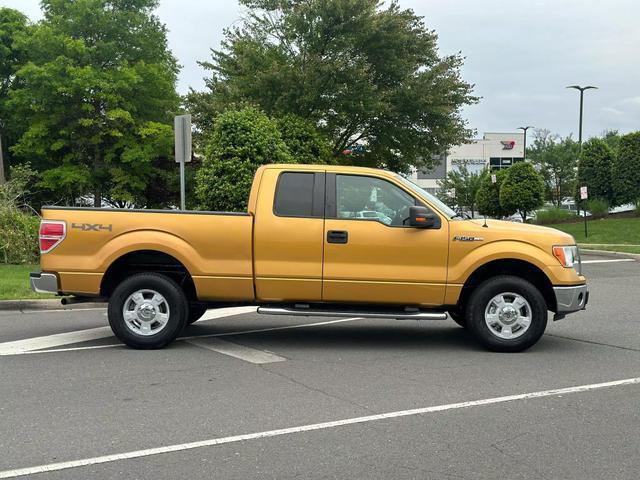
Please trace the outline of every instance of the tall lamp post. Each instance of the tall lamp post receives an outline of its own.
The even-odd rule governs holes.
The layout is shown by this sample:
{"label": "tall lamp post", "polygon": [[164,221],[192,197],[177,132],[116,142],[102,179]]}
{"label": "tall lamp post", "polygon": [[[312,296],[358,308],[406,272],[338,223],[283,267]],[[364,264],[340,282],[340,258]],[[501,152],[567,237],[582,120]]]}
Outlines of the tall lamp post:
{"label": "tall lamp post", "polygon": [[577,89],[580,93],[580,98],[579,121],[579,127],[578,140],[581,149],[582,140],[582,136],[583,114],[583,102],[584,92],[589,89],[596,89],[599,87],[589,85],[589,86],[582,87],[577,85],[572,85],[565,88]]}
{"label": "tall lamp post", "polygon": [[[583,100],[585,91],[591,89],[597,89],[598,87],[590,85],[582,87],[578,85],[572,85],[565,88],[568,88],[578,90],[580,93],[580,98],[579,121],[579,129],[578,136],[579,146],[580,152],[582,145],[582,136],[583,114]],[[586,200],[585,199],[584,208],[584,221],[585,239],[588,235],[587,225],[586,204]]]}
{"label": "tall lamp post", "polygon": [[535,128],[532,126],[527,126],[523,127],[519,127],[516,129],[523,130],[524,134],[524,142],[523,149],[524,147],[523,154],[523,160],[527,161],[526,160],[527,138],[527,130],[531,128]]}

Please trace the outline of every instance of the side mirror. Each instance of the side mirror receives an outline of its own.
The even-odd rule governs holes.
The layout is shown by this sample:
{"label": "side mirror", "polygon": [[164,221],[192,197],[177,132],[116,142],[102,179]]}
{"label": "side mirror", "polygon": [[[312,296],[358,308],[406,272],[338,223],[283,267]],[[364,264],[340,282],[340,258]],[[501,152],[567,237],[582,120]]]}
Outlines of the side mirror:
{"label": "side mirror", "polygon": [[409,226],[417,228],[440,228],[440,218],[435,214],[425,207],[421,206],[411,206],[409,210]]}

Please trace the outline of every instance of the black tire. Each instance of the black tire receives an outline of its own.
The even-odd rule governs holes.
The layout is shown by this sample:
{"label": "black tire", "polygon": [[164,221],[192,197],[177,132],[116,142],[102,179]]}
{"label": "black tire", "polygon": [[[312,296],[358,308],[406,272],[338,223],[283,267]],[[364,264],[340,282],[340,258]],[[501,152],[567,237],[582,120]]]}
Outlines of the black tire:
{"label": "black tire", "polygon": [[[188,316],[188,302],[184,291],[171,279],[163,275],[155,273],[139,273],[128,278],[118,285],[109,299],[108,310],[108,317],[110,325],[117,338],[125,344],[136,349],[155,349],[164,347],[173,341],[182,331],[186,324]],[[151,290],[160,294],[168,307],[168,319],[165,323],[165,326],[156,333],[145,336],[134,332],[127,324],[124,318],[123,310],[129,296],[140,290]]]}
{"label": "black tire", "polygon": [[[525,350],[535,344],[544,333],[547,323],[547,306],[544,298],[538,289],[531,283],[519,277],[511,276],[499,276],[489,279],[478,286],[471,295],[466,310],[466,319],[468,328],[482,345],[490,350],[500,352],[519,352]],[[531,312],[531,320],[528,328],[519,337],[508,339],[501,338],[491,330],[485,321],[485,311],[493,298],[498,294],[509,292],[520,295],[528,302]]]}
{"label": "black tire", "polygon": [[467,328],[466,317],[463,312],[461,312],[458,310],[449,310],[448,313],[449,317],[456,323],[461,327],[465,329]]}
{"label": "black tire", "polygon": [[194,323],[202,317],[207,310],[207,306],[204,304],[194,303],[189,304],[189,314],[187,322],[188,326],[189,325]]}

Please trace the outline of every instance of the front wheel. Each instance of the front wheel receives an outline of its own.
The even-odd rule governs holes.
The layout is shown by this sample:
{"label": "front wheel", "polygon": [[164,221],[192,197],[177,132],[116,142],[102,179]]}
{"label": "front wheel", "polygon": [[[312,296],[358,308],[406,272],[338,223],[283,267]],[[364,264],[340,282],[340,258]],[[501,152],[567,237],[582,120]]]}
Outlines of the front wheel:
{"label": "front wheel", "polygon": [[178,284],[171,279],[163,275],[154,273],[139,273],[128,278],[118,285],[110,298],[108,306],[108,317],[111,328],[118,339],[130,347],[138,349],[149,349],[162,348],[174,340],[179,335],[186,325],[188,313],[188,302],[185,294]]}
{"label": "front wheel", "polygon": [[511,276],[499,276],[487,280],[478,286],[471,295],[466,311],[466,322],[469,329],[480,343],[490,350],[502,352],[517,352],[525,350],[535,344],[545,331],[547,322],[547,307],[544,298],[538,289],[531,283],[519,277]]}

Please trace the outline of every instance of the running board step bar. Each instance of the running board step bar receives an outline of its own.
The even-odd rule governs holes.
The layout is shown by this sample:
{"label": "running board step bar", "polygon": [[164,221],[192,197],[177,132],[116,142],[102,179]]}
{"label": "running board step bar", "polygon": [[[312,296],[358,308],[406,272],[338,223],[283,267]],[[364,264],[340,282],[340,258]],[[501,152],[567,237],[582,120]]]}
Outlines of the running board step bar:
{"label": "running board step bar", "polygon": [[256,313],[271,315],[315,316],[322,317],[350,317],[373,318],[402,319],[400,320],[446,320],[448,317],[445,312],[430,312],[410,309],[402,311],[376,311],[354,310],[340,310],[322,309],[300,308],[274,307],[259,307]]}

